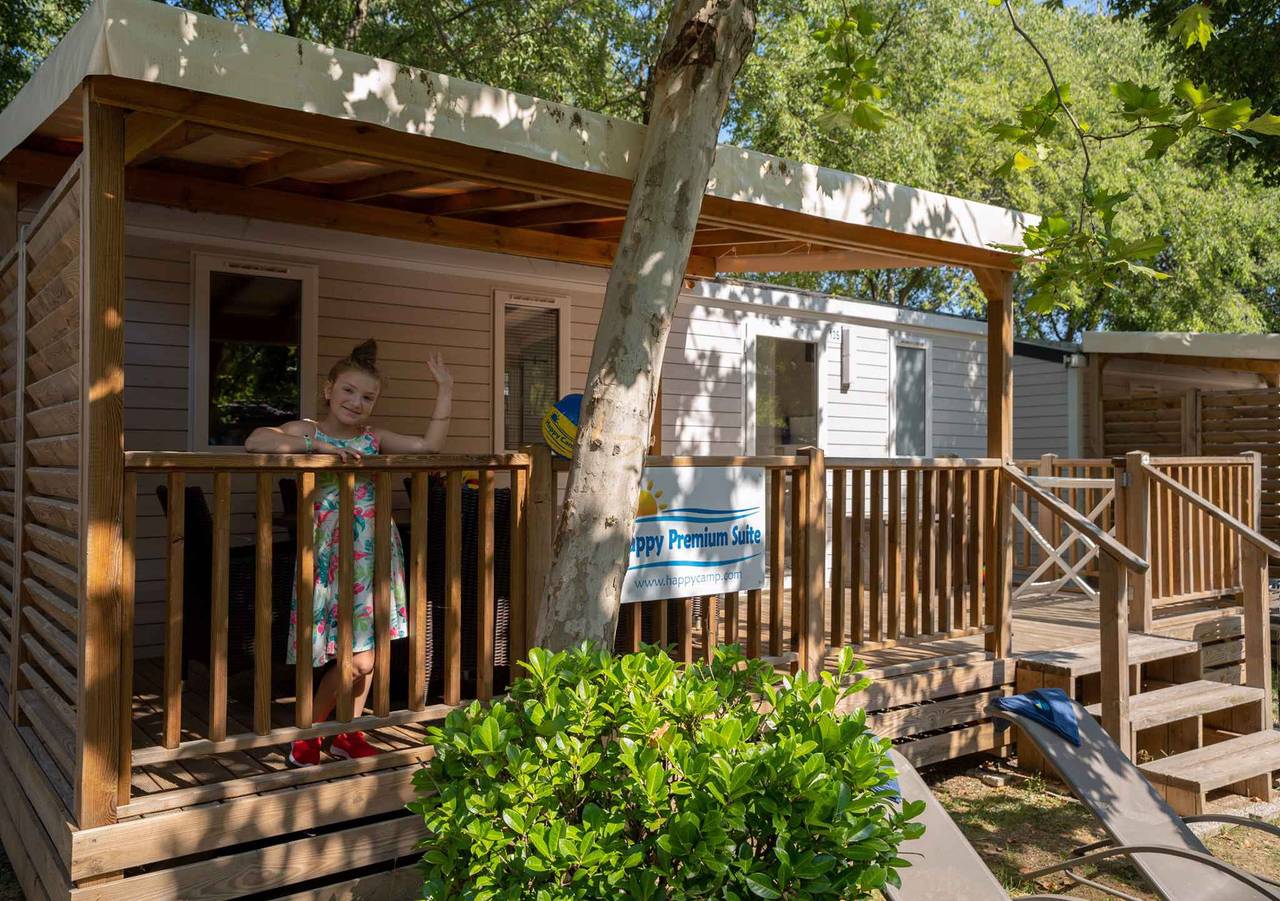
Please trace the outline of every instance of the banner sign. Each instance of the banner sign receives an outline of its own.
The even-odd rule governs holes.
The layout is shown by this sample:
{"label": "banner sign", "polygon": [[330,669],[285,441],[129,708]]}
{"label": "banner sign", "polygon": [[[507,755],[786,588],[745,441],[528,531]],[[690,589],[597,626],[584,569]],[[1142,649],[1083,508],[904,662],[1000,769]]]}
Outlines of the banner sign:
{"label": "banner sign", "polygon": [[716,594],[763,587],[766,555],[765,470],[757,467],[687,467],[646,467],[621,597],[623,603]]}

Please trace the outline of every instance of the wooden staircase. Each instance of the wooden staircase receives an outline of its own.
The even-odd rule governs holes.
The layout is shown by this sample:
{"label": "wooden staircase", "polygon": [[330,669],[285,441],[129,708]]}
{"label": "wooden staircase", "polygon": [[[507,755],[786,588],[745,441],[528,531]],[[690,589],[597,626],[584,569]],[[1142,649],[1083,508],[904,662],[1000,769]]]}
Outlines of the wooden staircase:
{"label": "wooden staircase", "polygon": [[[1280,769],[1280,732],[1267,728],[1266,693],[1263,689],[1202,678],[1202,650],[1200,642],[1134,632],[1128,636],[1130,675],[1129,726],[1140,767],[1179,815],[1203,813],[1207,793],[1223,790],[1268,801],[1272,800],[1272,773]],[[1088,713],[1101,719],[1098,680],[1103,658],[1098,642],[1020,657],[1015,679],[1018,692],[1040,687],[1060,687],[1085,706]],[[1042,771],[1046,766],[1029,742],[1019,742],[1020,765]]]}

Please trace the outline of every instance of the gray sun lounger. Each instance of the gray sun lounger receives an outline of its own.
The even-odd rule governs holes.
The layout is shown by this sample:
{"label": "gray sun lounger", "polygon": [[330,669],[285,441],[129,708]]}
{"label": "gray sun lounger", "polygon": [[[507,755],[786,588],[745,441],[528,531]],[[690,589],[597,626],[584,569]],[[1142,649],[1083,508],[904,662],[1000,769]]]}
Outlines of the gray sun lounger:
{"label": "gray sun lounger", "polygon": [[1126,857],[1164,901],[1280,901],[1280,890],[1273,884],[1215,859],[1186,823],[1212,821],[1252,827],[1280,837],[1280,829],[1268,824],[1236,816],[1206,814],[1179,818],[1137,767],[1127,758],[1099,723],[1074,702],[1082,744],[1078,748],[1052,730],[1019,714],[991,707],[988,714],[1018,726],[1082,803],[1094,814],[1110,839],[1077,849],[1072,860],[1023,875],[1031,881],[1060,871],[1076,881],[1125,899],[1133,897],[1077,875],[1073,868],[1111,858]]}
{"label": "gray sun lounger", "polygon": [[[1009,901],[1010,896],[992,874],[982,859],[929,789],[916,770],[897,751],[890,751],[903,799],[910,801],[924,800],[926,809],[917,821],[926,826],[922,838],[902,843],[898,855],[912,864],[898,872],[903,884],[899,890],[887,885],[881,892],[891,901]],[[1057,895],[1040,895],[1018,901],[1080,901]]]}

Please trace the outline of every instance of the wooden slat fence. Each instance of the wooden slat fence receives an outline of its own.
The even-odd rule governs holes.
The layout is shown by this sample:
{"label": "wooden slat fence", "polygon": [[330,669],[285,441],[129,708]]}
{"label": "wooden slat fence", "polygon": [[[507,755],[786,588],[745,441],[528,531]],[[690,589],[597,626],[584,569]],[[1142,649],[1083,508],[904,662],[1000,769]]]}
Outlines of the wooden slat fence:
{"label": "wooden slat fence", "polygon": [[[1260,453],[1262,466],[1260,517],[1260,533],[1274,541],[1280,540],[1280,387],[1247,390],[1212,392],[1201,392],[1199,396],[1199,434],[1202,453],[1230,455],[1252,452]],[[1271,560],[1272,576],[1280,575],[1280,562]]]}
{"label": "wooden slat fence", "polygon": [[1000,472],[998,460],[863,460],[832,458],[826,462],[832,477],[832,549],[830,583],[830,641],[833,646],[849,644],[864,650],[913,644],[986,633],[991,628],[986,618],[985,561],[996,528],[992,516]]}
{"label": "wooden slat fence", "polygon": [[1186,395],[1151,395],[1145,396],[1114,398],[1103,397],[1101,401],[1103,424],[1103,454],[1109,458],[1137,449],[1145,450],[1154,455],[1169,456],[1193,452],[1184,442],[1184,432],[1188,430],[1188,417]]}

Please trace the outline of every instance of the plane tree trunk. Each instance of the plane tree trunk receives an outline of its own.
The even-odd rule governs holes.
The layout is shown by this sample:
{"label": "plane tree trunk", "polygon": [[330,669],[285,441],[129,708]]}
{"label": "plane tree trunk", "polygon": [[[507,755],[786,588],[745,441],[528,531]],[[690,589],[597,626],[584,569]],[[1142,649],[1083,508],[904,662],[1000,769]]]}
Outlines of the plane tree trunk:
{"label": "plane tree trunk", "polygon": [[618,250],[609,279],[585,389],[575,453],[554,544],[554,555],[538,605],[535,644],[558,651],[590,638],[611,648],[618,620],[620,593],[639,495],[641,475],[665,346],[681,287],[731,85],[754,41],[757,0],[676,0],[655,66],[653,96],[646,136]]}

